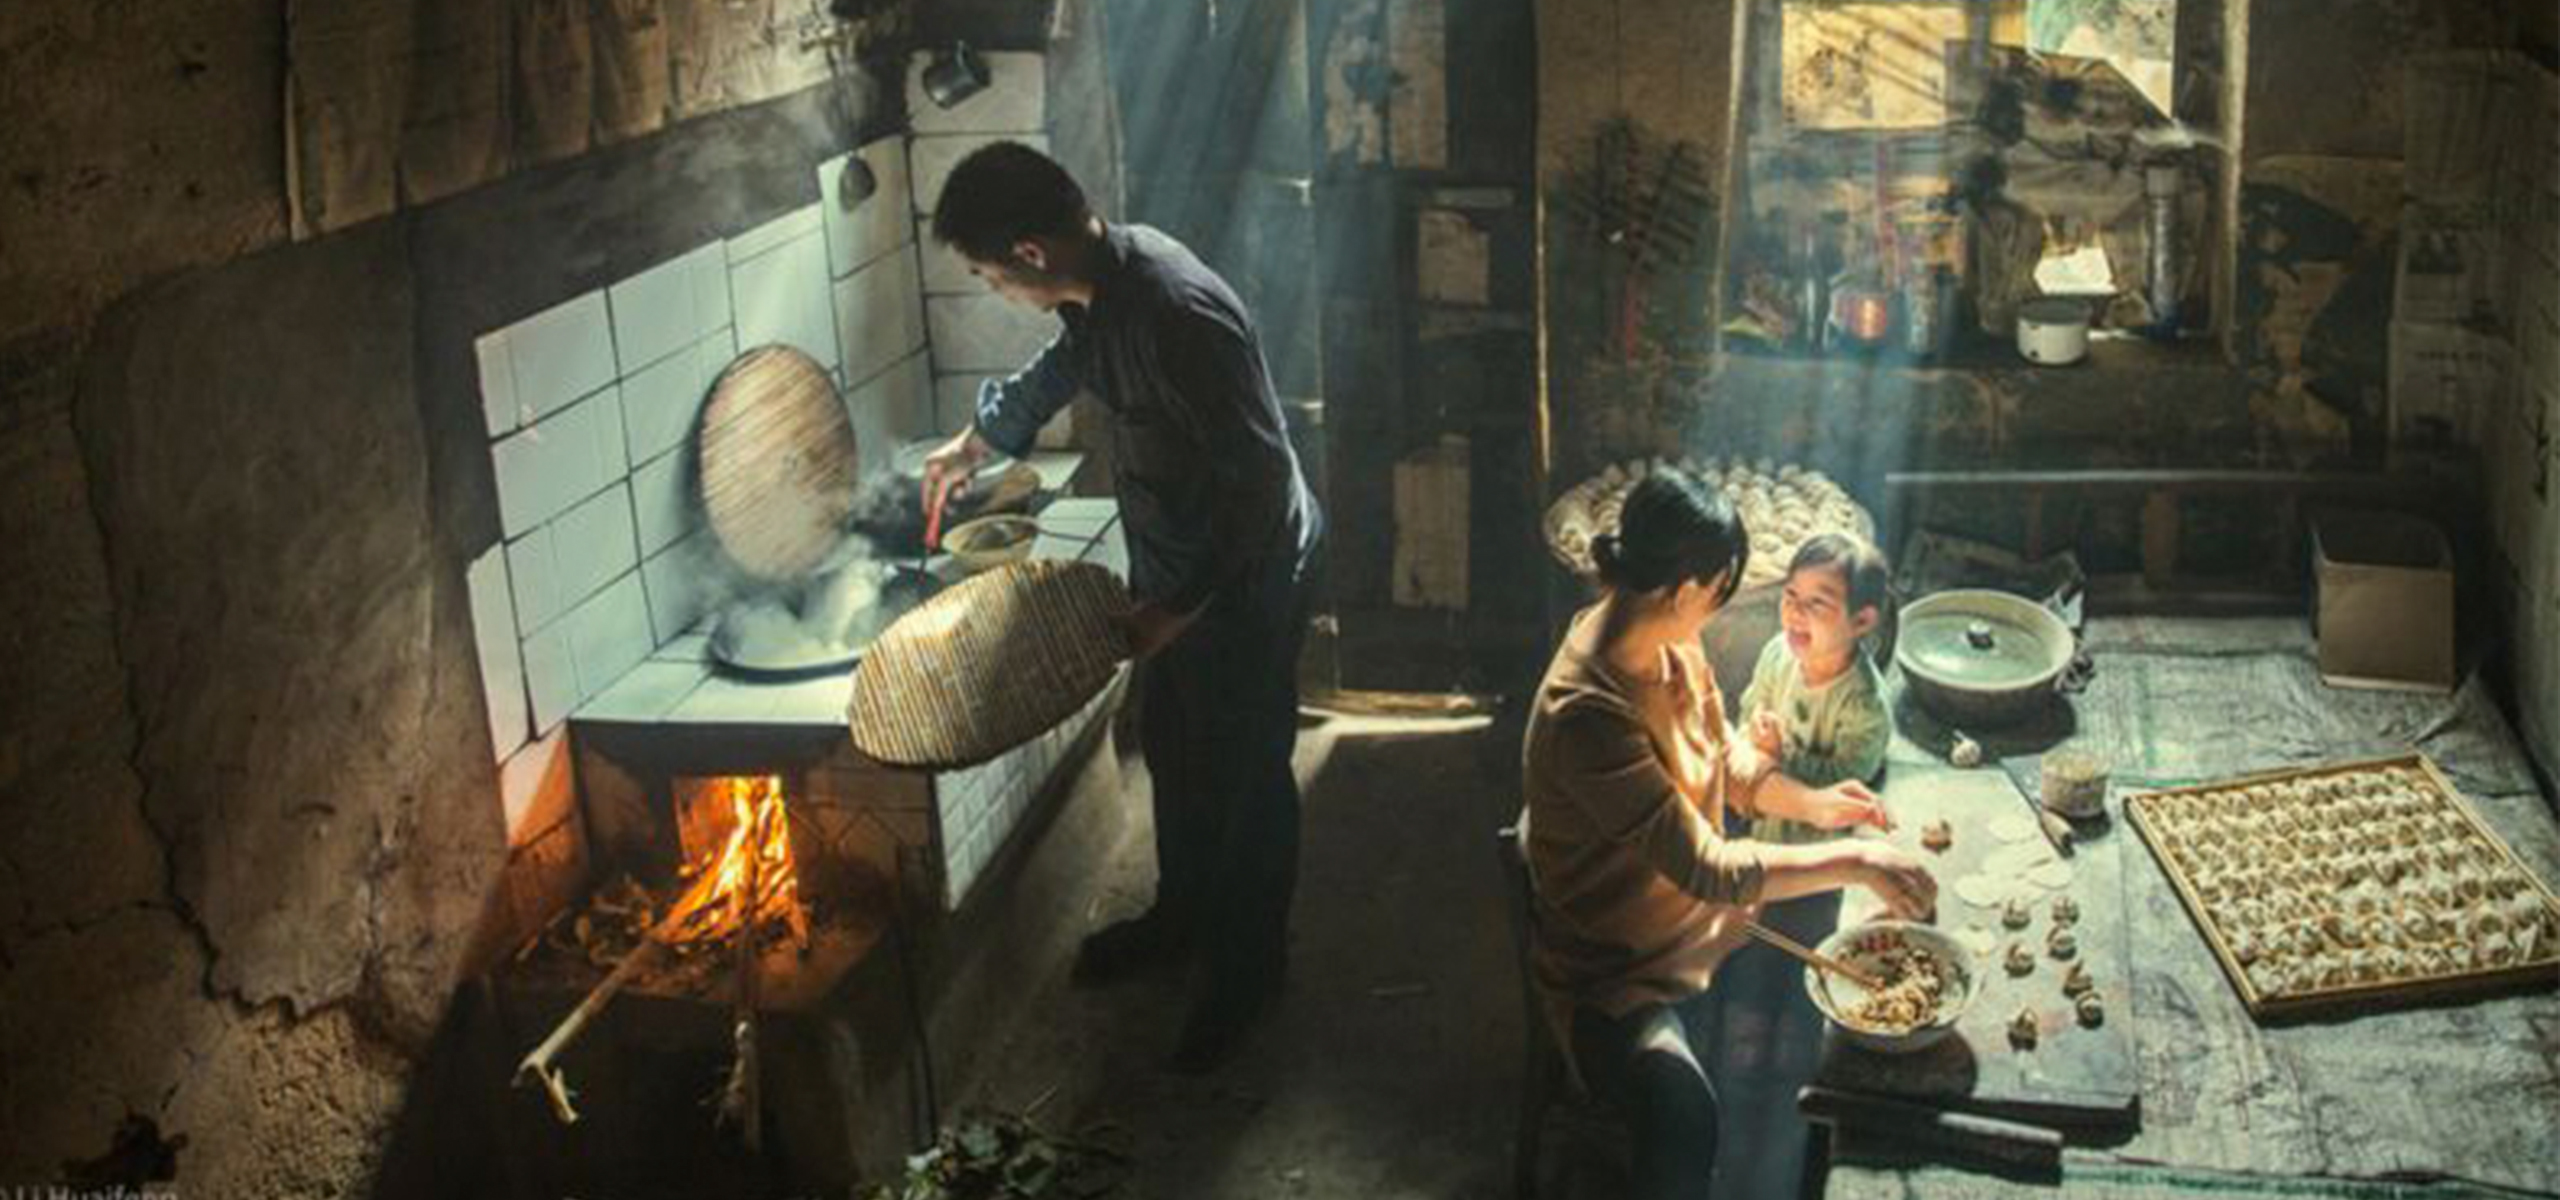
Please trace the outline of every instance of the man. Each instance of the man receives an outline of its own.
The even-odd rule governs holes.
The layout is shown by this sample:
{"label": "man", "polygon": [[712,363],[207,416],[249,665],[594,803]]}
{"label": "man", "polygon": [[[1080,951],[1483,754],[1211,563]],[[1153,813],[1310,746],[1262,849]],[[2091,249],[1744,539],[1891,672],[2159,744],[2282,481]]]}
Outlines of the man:
{"label": "man", "polygon": [[1142,751],[1153,781],[1158,883],[1151,909],[1086,937],[1075,970],[1080,982],[1110,982],[1159,965],[1193,962],[1196,988],[1174,1062],[1193,1071],[1220,1063],[1275,996],[1283,973],[1287,919],[1299,845],[1299,796],[1291,764],[1296,738],[1296,664],[1304,627],[1305,578],[1320,534],[1320,517],[1288,439],[1251,319],[1230,287],[1176,240],[1145,226],[1107,224],[1091,212],[1081,188],[1060,165],[1026,146],[1001,141],[972,152],[950,173],[934,212],[933,233],[1000,297],[1058,315],[1062,331],[1021,373],[982,386],[973,423],[925,463],[926,503],[945,504],[990,452],[1027,453],[1039,428],[1080,391],[1089,390],[1113,412],[1116,488],[1131,561],[1128,636],[1141,673]]}

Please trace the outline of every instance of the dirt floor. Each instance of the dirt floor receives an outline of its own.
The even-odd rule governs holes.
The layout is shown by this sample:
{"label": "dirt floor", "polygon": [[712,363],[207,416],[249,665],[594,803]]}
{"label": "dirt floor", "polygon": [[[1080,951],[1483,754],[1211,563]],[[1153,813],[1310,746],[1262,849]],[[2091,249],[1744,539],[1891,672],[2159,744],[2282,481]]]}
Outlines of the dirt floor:
{"label": "dirt floor", "polygon": [[[1071,986],[1066,961],[1040,964],[1022,995],[1024,1017],[947,1110],[1029,1111],[1051,1132],[1085,1134],[1132,1149],[1127,1178],[1112,1196],[1158,1200],[1260,1197],[1454,1198],[1511,1196],[1514,1134],[1523,1072],[1519,979],[1491,834],[1517,810],[1517,719],[1310,716],[1298,752],[1306,833],[1287,994],[1234,1062],[1210,1077],[1189,1078],[1164,1069],[1185,1005],[1179,978],[1145,979],[1102,990]],[[1107,869],[1074,919],[1093,928],[1142,907],[1153,885],[1152,845],[1143,831]],[[1558,1195],[1611,1196],[1618,1192],[1605,1143],[1551,1136]],[[1749,1178],[1792,1177],[1792,1167],[1772,1172],[1728,1136],[1718,1196],[1784,1196]],[[1131,804],[1142,821],[1148,803],[1143,765],[1129,757],[1116,794],[1078,794],[1069,803]],[[1774,1104],[1741,1081],[1724,1080],[1725,1103]]]}

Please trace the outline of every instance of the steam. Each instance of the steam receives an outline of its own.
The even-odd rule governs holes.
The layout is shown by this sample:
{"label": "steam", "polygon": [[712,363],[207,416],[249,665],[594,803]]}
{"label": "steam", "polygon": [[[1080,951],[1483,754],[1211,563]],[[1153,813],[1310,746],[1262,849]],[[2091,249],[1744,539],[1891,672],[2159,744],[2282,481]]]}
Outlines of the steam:
{"label": "steam", "polygon": [[921,510],[912,482],[902,482],[893,470],[879,470],[859,483],[851,530],[805,579],[777,584],[748,577],[727,563],[705,564],[707,607],[720,613],[712,639],[721,659],[752,668],[788,669],[849,658],[876,633],[884,589],[901,560],[886,556],[869,532],[898,528]]}

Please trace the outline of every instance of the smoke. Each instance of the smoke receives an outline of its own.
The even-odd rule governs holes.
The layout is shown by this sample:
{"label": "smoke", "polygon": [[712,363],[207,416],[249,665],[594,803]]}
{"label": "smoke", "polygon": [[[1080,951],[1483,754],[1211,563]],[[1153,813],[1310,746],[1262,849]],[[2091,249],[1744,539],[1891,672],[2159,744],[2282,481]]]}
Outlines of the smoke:
{"label": "smoke", "polygon": [[897,534],[916,520],[921,508],[912,482],[902,482],[894,472],[882,469],[861,480],[850,528],[836,547],[803,579],[778,583],[751,578],[723,560],[711,570],[705,606],[720,613],[713,635],[714,650],[723,661],[751,668],[788,669],[851,658],[879,630],[883,592],[901,560],[882,553],[880,539],[901,540]]}

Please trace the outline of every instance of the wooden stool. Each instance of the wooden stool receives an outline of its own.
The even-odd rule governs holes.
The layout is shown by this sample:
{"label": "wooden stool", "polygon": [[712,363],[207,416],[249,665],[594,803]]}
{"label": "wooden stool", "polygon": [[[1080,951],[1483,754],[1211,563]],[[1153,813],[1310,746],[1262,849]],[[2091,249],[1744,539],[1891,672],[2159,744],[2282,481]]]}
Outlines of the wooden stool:
{"label": "wooden stool", "polygon": [[1530,951],[1536,923],[1536,906],[1518,824],[1497,829],[1495,843],[1506,894],[1505,907],[1515,952],[1523,1018],[1523,1087],[1515,1139],[1514,1185],[1516,1200],[1536,1200],[1542,1193],[1541,1170],[1547,1159],[1545,1142],[1551,1128],[1563,1136],[1568,1147],[1589,1147],[1596,1151],[1591,1157],[1615,1168],[1617,1189],[1604,1186],[1590,1195],[1609,1195],[1622,1190],[1632,1152],[1627,1132],[1620,1115],[1582,1088],[1569,1067],[1566,1048],[1559,1045],[1546,1018],[1530,965]]}

